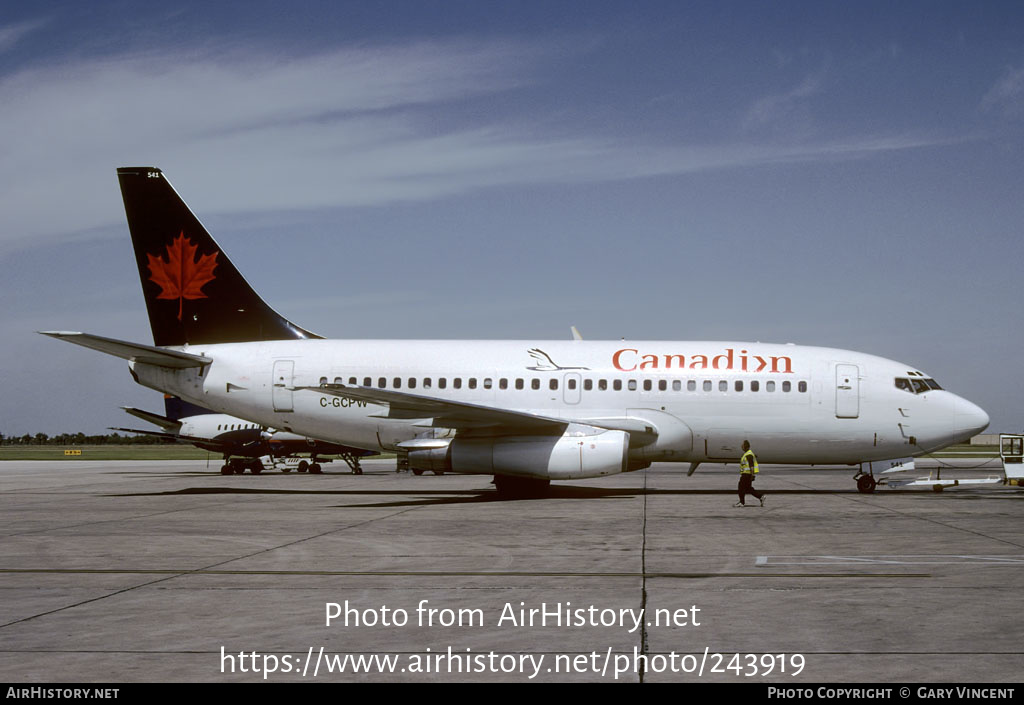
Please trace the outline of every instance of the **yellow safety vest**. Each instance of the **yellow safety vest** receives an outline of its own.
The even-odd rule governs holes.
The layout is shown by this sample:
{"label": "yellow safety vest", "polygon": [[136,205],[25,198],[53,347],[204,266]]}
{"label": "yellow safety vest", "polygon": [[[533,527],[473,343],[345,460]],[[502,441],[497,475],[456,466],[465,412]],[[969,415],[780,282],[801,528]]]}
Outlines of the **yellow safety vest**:
{"label": "yellow safety vest", "polygon": [[758,463],[755,455],[752,450],[747,450],[740,459],[741,470],[741,474],[750,474],[755,475],[759,473]]}

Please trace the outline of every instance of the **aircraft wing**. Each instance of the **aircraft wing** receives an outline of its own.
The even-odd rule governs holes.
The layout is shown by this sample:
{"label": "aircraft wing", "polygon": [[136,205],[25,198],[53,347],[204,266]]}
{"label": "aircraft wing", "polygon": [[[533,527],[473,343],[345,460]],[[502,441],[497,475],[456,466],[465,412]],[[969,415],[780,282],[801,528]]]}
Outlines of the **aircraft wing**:
{"label": "aircraft wing", "polygon": [[224,442],[208,438],[196,437],[174,433],[158,431],[116,427],[110,427],[110,430],[120,431],[157,437],[177,442],[195,445],[205,450],[209,450],[215,452],[228,452],[238,447],[237,443]]}
{"label": "aircraft wing", "polygon": [[650,442],[658,435],[657,428],[645,419],[630,417],[576,418],[562,418],[538,415],[526,412],[412,394],[405,392],[368,387],[329,384],[313,387],[297,387],[299,389],[387,406],[389,410],[384,418],[423,419],[422,426],[465,430],[495,427],[520,430],[531,433],[562,435],[569,424],[581,424],[612,430],[624,430],[641,443]]}
{"label": "aircraft wing", "polygon": [[538,433],[562,433],[567,425],[577,421],[541,416],[528,413],[436,398],[377,388],[330,384],[321,386],[296,388],[350,399],[388,406],[388,412],[385,418],[425,419],[424,426],[460,429],[468,429],[498,426],[521,429]]}

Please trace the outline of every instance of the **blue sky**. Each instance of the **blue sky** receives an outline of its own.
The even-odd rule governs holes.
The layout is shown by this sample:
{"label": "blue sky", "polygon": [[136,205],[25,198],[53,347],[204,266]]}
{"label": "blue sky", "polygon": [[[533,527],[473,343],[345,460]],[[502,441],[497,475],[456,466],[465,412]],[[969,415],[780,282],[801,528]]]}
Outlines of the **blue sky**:
{"label": "blue sky", "polygon": [[989,411],[995,432],[1024,429],[1020,364],[1024,294],[1024,6],[1019,3],[421,2],[220,3],[44,2],[0,5],[0,251],[4,377],[0,427],[2,434],[96,432],[125,422],[121,404],[160,409],[160,395],[133,384],[122,362],[38,336],[36,330],[80,330],[139,341],[151,341],[114,170],[127,164],[160,166],[264,299],[298,324],[327,336],[353,338],[566,338],[573,324],[588,338],[753,340],[824,345],[875,353],[917,366]]}

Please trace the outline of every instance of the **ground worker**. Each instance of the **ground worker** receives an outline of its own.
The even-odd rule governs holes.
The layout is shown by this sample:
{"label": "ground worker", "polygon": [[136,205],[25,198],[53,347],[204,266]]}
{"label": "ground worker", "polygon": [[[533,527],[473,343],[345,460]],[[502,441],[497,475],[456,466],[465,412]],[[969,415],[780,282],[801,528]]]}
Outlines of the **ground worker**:
{"label": "ground worker", "polygon": [[748,440],[744,440],[742,444],[743,454],[740,460],[740,478],[738,488],[739,501],[732,506],[737,507],[741,507],[745,506],[745,495],[750,494],[759,500],[763,508],[765,501],[765,493],[754,489],[753,484],[755,478],[759,471],[758,463],[755,455],[751,449]]}

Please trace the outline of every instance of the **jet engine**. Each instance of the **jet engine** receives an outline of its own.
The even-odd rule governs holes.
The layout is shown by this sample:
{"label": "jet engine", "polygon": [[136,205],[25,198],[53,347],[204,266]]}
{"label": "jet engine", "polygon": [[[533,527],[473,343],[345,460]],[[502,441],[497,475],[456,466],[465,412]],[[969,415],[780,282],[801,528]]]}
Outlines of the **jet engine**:
{"label": "jet engine", "polygon": [[489,474],[559,480],[589,478],[624,472],[628,466],[629,434],[623,431],[593,429],[593,433],[570,432],[560,436],[521,436],[494,438],[456,438],[444,443],[434,442],[430,448],[410,448],[408,455],[410,467],[424,470],[476,474]]}

